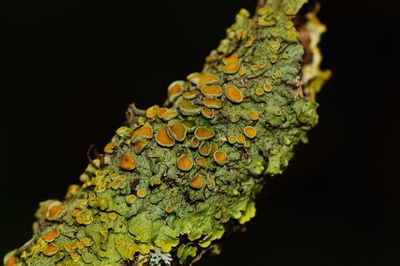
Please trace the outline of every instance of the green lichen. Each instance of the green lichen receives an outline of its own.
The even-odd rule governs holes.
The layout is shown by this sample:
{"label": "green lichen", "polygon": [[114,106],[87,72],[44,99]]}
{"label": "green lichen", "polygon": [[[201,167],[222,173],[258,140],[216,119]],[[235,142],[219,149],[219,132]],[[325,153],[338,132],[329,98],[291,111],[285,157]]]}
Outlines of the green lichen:
{"label": "green lichen", "polygon": [[117,130],[110,143],[105,146],[103,158],[92,161],[80,178],[83,183],[69,187],[65,201],[49,200],[40,204],[33,238],[22,247],[8,254],[4,261],[4,265],[157,265],[168,264],[172,258],[172,265],[196,263],[206,251],[219,252],[218,243],[227,231],[231,231],[250,221],[256,214],[255,199],[268,176],[280,174],[287,167],[296,145],[307,141],[306,133],[318,122],[316,94],[330,74],[319,70],[319,62],[303,63],[305,51],[320,59],[316,38],[325,30],[311,12],[301,26],[306,28],[311,38],[311,45],[302,44],[293,21],[306,0],[272,0],[258,8],[253,18],[247,10],[240,10],[235,22],[227,31],[227,37],[207,58],[203,71],[189,75],[186,81],[176,81],[169,86],[167,101],[163,107],[153,106],[144,111],[130,106],[127,124]]}

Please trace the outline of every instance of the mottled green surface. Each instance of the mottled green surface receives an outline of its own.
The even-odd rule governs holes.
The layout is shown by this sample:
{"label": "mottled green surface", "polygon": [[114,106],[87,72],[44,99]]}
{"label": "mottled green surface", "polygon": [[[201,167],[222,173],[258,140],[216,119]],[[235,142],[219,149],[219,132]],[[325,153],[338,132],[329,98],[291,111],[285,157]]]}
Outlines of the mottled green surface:
{"label": "mottled green surface", "polygon": [[[187,80],[172,83],[169,89],[168,99],[163,107],[154,106],[144,112],[131,107],[127,125],[118,129],[115,135],[105,149],[105,155],[91,163],[81,177],[82,184],[70,186],[65,201],[51,200],[42,203],[36,215],[34,238],[19,249],[12,252],[5,259],[5,265],[151,265],[186,264],[196,261],[207,251],[218,252],[218,240],[222,238],[225,232],[246,223],[255,216],[255,198],[267,177],[282,173],[293,155],[293,148],[298,144],[307,141],[306,134],[318,121],[314,96],[329,74],[319,71],[319,62],[307,66],[307,76],[301,73],[304,50],[292,22],[293,18],[306,1],[302,0],[274,0],[258,10],[252,18],[247,10],[241,10],[236,18],[236,22],[227,32],[227,37],[216,50],[212,51],[202,72],[189,75]],[[307,26],[318,38],[324,27],[313,17],[308,18],[314,21]],[[310,49],[316,58],[320,54],[315,43]]]}

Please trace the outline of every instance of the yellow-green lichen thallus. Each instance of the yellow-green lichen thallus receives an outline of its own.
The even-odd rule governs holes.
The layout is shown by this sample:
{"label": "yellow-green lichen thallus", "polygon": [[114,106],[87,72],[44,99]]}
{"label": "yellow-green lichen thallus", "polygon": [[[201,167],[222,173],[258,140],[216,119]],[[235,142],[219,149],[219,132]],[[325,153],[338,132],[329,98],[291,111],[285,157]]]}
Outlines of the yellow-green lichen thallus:
{"label": "yellow-green lichen thallus", "polygon": [[127,124],[117,130],[116,134],[104,149],[104,155],[90,163],[81,179],[82,184],[70,186],[64,201],[50,200],[40,203],[32,239],[22,247],[9,253],[4,260],[5,266],[26,265],[78,265],[187,265],[198,261],[206,251],[218,252],[218,243],[227,231],[244,224],[255,216],[255,197],[262,187],[266,177],[281,173],[293,155],[295,145],[307,141],[306,134],[317,122],[315,95],[329,76],[329,72],[320,71],[321,56],[317,45],[321,34],[325,29],[315,16],[315,7],[301,16],[297,14],[307,0],[271,0],[259,7],[253,17],[244,9],[237,14],[236,21],[227,31],[227,37],[207,58],[203,71],[189,75],[186,80],[172,82],[167,91],[168,99],[163,107],[153,106],[142,112],[131,105]]}

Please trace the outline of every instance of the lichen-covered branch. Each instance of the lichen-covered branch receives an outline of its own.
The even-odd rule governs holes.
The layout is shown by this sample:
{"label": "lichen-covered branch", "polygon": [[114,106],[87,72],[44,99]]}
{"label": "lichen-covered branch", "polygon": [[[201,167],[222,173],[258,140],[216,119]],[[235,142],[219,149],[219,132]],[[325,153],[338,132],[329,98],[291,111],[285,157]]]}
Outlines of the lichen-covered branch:
{"label": "lichen-covered branch", "polygon": [[4,264],[8,266],[21,265],[183,265],[196,263],[206,252],[218,253],[220,241],[228,231],[232,232],[243,226],[256,215],[255,197],[262,188],[266,178],[282,173],[292,157],[295,145],[307,141],[306,133],[318,122],[316,95],[330,74],[319,70],[321,58],[318,47],[319,37],[325,29],[313,13],[295,18],[306,0],[270,0],[258,8],[254,16],[244,9],[237,14],[235,23],[228,29],[227,36],[207,58],[203,70],[189,75],[186,80],[175,81],[167,89],[168,98],[164,106],[152,106],[142,111],[131,105],[127,112],[128,118],[125,125],[116,130],[116,134],[104,148],[104,152],[91,162],[80,178],[81,184],[70,186],[64,200],[49,200],[41,203],[37,212],[33,238],[23,246],[11,252],[5,257]]}

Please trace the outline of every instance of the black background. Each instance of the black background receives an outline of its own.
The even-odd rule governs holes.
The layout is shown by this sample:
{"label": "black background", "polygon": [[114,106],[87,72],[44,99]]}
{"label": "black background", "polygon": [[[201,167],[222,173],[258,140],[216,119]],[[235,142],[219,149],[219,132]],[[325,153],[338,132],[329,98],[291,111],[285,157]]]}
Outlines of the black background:
{"label": "black background", "polygon": [[[169,83],[201,68],[204,58],[218,43],[241,6],[253,11],[256,0],[225,1],[221,0],[140,1],[58,0],[12,0],[0,2],[1,25],[0,61],[3,66],[1,82],[1,131],[0,190],[0,257],[30,238],[34,212],[40,200],[63,197],[68,184],[75,183],[87,163],[86,152],[90,144],[101,147],[124,120],[124,111],[133,100],[142,108],[162,103]],[[319,126],[310,133],[310,144],[299,147],[295,158],[284,175],[269,179],[265,192],[259,197],[257,218],[249,224],[247,232],[233,237],[226,242],[221,256],[206,258],[200,265],[338,266],[400,265],[399,195],[398,152],[399,95],[398,24],[399,1],[368,1],[324,0],[321,18],[329,27],[329,32],[323,37],[324,66],[333,70],[334,76],[319,96],[321,117]]]}

